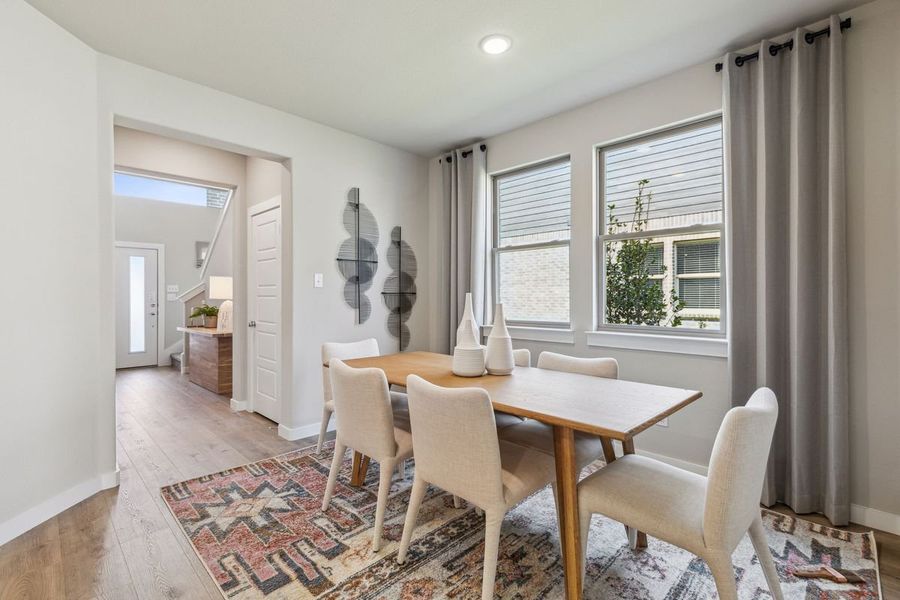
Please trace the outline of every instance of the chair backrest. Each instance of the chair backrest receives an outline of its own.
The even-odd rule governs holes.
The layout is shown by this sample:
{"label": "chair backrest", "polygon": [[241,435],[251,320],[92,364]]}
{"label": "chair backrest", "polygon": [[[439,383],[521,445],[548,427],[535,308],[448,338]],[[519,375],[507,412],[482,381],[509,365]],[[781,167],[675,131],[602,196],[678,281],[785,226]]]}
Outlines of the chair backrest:
{"label": "chair backrest", "polygon": [[[341,343],[326,343],[321,346],[321,356],[323,365],[328,364],[332,358],[344,360],[355,358],[361,358],[365,357],[376,356],[380,354],[377,340],[373,338],[357,341],[359,342]],[[322,370],[323,374],[323,385],[324,399],[325,403],[331,401],[333,397],[330,381],[330,374],[329,369],[323,366]]]}
{"label": "chair backrest", "polygon": [[716,437],[709,466],[703,526],[704,541],[707,546],[733,550],[760,511],[759,506],[770,448],[778,415],[778,404],[774,393],[769,388],[759,388],[751,397],[745,406],[731,409],[726,415]]}
{"label": "chair backrest", "polygon": [[461,497],[483,508],[504,504],[499,446],[493,410],[489,396],[485,390],[476,388],[445,388],[434,385],[415,375],[411,375],[406,379],[416,468],[416,475],[450,493]]}
{"label": "chair backrest", "polygon": [[337,427],[337,438],[344,444],[372,458],[379,460],[395,456],[397,450],[390,393],[386,376],[380,368],[355,368],[347,366],[340,359],[334,358],[330,362],[331,383],[334,393],[335,412]]}
{"label": "chair backrest", "polygon": [[552,352],[544,351],[539,356],[537,366],[544,369],[581,374],[612,379],[618,379],[618,364],[615,358],[582,358],[569,356]]}
{"label": "chair backrest", "polygon": [[530,367],[531,363],[531,354],[529,349],[522,348],[524,349],[517,349],[513,350],[514,362],[515,366],[520,367]]}

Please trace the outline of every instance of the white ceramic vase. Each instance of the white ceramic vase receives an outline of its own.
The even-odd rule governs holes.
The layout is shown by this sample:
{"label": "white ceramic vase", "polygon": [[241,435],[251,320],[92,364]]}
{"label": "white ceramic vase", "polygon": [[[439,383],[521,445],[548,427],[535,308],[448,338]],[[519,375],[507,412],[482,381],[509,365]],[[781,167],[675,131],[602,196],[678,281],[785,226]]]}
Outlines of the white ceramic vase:
{"label": "white ceramic vase", "polygon": [[514,368],[514,358],[511,338],[508,331],[503,312],[503,305],[499,302],[495,308],[493,325],[488,339],[485,360],[485,366],[488,373],[494,375],[510,375]]}
{"label": "white ceramic vase", "polygon": [[477,377],[483,375],[485,364],[485,350],[478,341],[478,327],[473,314],[471,293],[466,293],[463,315],[457,330],[457,341],[453,354],[453,363],[452,370],[455,375],[466,377]]}

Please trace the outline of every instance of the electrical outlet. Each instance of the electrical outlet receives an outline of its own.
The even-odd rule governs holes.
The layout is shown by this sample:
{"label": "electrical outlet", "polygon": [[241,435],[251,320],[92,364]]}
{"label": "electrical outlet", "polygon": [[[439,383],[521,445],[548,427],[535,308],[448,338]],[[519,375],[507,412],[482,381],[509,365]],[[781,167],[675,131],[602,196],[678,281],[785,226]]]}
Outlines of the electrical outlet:
{"label": "electrical outlet", "polygon": [[666,428],[669,427],[668,417],[665,418],[656,423],[657,426]]}
{"label": "electrical outlet", "polygon": [[314,287],[317,288],[323,288],[324,286],[324,278],[323,273],[314,273]]}

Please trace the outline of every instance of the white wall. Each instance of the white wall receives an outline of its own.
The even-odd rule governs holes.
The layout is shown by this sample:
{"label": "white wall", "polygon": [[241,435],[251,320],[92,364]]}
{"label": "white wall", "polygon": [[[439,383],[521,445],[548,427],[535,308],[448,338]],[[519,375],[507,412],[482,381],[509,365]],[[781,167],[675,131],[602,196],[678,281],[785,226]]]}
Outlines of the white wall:
{"label": "white wall", "polygon": [[0,396],[3,406],[0,437],[0,544],[116,480],[113,446],[114,422],[110,404],[97,404],[97,398],[113,396],[108,378],[101,377],[101,369],[112,371],[109,346],[97,337],[103,321],[112,320],[99,302],[100,254],[111,254],[111,244],[101,245],[97,197],[97,74],[95,53],[22,1],[0,1],[0,174],[3,214],[0,220],[0,252],[2,335],[0,346]]}
{"label": "white wall", "polygon": [[[898,244],[900,177],[900,52],[900,5],[889,0],[880,0],[846,13],[853,17],[853,28],[846,32],[848,216],[850,291],[851,425],[852,493],[855,520],[867,519],[873,526],[900,531],[900,438],[893,432],[900,421],[900,302],[900,248]],[[669,419],[669,429],[655,427],[636,438],[637,448],[705,467],[722,416],[731,406],[726,359],[587,347],[584,332],[594,328],[594,229],[597,219],[594,145],[722,109],[721,75],[714,72],[711,61],[486,140],[490,173],[558,156],[570,154],[572,163],[573,236],[570,265],[572,326],[575,331],[575,344],[519,343],[515,346],[530,347],[534,356],[543,349],[585,356],[613,356],[619,360],[622,378],[703,390],[704,398]],[[433,214],[440,214],[440,167],[436,158],[430,162],[430,195]],[[446,311],[434,310],[431,326],[435,348],[440,348]],[[445,297],[447,289],[439,278],[441,265],[430,264],[432,298]],[[445,237],[433,218],[432,254],[436,257]]]}
{"label": "white wall", "polygon": [[[115,213],[116,241],[161,243],[165,245],[165,284],[178,284],[181,293],[199,284],[200,267],[196,266],[195,241],[211,241],[223,210],[204,206],[195,206],[138,198],[115,196]],[[180,301],[168,301],[162,297],[161,302],[165,303],[165,348],[171,347],[183,338],[177,327],[182,325],[182,306]],[[218,274],[229,275],[231,271],[231,255],[229,251],[226,271]],[[230,240],[230,229],[225,236]]]}

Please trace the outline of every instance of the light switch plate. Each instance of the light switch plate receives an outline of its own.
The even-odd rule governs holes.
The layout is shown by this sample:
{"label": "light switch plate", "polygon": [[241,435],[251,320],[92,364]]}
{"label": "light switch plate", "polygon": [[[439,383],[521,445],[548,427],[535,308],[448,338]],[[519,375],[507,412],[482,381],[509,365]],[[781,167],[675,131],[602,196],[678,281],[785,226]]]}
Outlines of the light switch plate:
{"label": "light switch plate", "polygon": [[323,273],[314,273],[314,287],[317,288],[323,288],[324,286],[324,277]]}
{"label": "light switch plate", "polygon": [[167,284],[166,289],[167,293],[178,293],[179,291],[179,285],[177,284]]}

